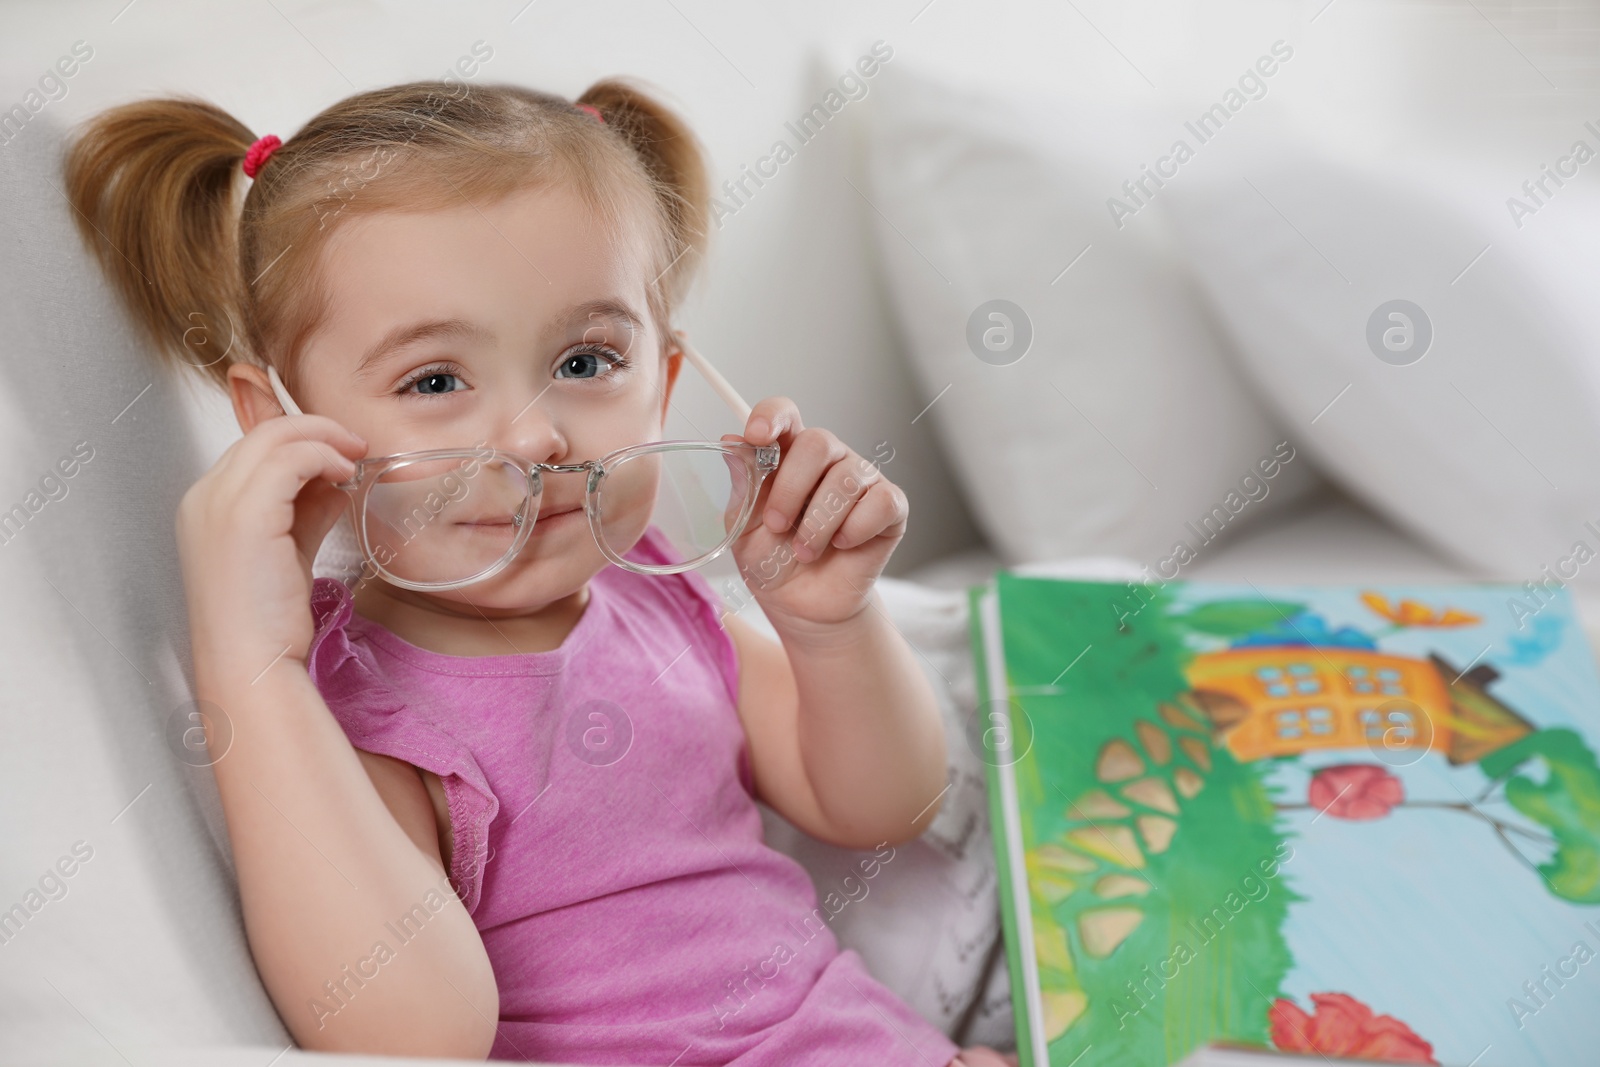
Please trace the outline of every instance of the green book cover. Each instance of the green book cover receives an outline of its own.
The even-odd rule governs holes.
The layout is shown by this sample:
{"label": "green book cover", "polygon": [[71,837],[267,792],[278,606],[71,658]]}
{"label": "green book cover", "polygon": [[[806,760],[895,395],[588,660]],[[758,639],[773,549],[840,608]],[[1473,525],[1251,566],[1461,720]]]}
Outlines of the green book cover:
{"label": "green book cover", "polygon": [[1156,585],[1001,575],[968,593],[979,698],[969,738],[985,757],[1020,1060],[1024,1067],[1164,1067],[1213,1041],[1342,1058],[1482,1066],[1593,1063],[1600,1043],[1600,856],[1600,675],[1566,590],[1502,585],[1257,586],[1176,581]]}

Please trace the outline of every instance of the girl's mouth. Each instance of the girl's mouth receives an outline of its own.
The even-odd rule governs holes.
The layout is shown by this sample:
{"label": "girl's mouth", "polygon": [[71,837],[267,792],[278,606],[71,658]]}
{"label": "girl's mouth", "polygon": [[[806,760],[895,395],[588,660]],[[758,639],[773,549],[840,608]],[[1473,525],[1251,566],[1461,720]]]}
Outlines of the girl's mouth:
{"label": "girl's mouth", "polygon": [[553,527],[564,529],[568,523],[583,516],[583,508],[577,506],[557,511],[543,511],[536,516],[530,535],[532,537],[539,535],[541,531],[548,531]]}
{"label": "girl's mouth", "polygon": [[[583,508],[575,506],[570,508],[559,510],[545,510],[537,513],[530,536],[551,525],[561,523],[573,516],[582,515]],[[465,522],[456,524],[472,528],[490,530],[514,530],[518,527],[510,515]]]}

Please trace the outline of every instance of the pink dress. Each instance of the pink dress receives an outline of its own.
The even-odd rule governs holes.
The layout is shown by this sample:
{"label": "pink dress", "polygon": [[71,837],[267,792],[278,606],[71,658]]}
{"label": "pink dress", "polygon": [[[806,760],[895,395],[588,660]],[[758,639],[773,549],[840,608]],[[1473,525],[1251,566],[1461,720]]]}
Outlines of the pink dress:
{"label": "pink dress", "polygon": [[[316,579],[311,603],[317,630],[308,661],[311,676],[354,747],[402,759],[439,775],[448,799],[454,845],[449,880],[477,924],[498,981],[500,1017],[492,1058],[598,1064],[707,1065],[896,1065],[944,1067],[959,1050],[948,1038],[872,977],[855,951],[839,949],[829,922],[843,907],[830,891],[821,906],[805,869],[764,843],[745,736],[736,710],[737,660],[714,593],[698,573],[650,577],[610,566],[591,579],[589,603],[560,649],[466,658],[422,650],[352,611],[351,591],[334,578]],[[670,549],[652,526],[629,558],[667,561]],[[862,855],[860,876],[867,879],[894,855],[888,846]]]}

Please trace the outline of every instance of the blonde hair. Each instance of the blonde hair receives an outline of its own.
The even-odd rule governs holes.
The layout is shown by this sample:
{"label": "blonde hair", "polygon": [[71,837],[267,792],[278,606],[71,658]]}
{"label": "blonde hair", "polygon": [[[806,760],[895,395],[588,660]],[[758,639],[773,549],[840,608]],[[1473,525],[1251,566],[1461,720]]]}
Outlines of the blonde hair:
{"label": "blonde hair", "polygon": [[[292,390],[302,347],[327,314],[327,290],[318,273],[321,248],[340,221],[362,213],[489,202],[520,189],[561,181],[572,182],[605,223],[617,229],[642,212],[653,236],[649,310],[664,331],[704,252],[710,198],[703,152],[690,130],[676,115],[624,80],[608,79],[593,85],[575,101],[516,86],[414,82],[357,94],[328,107],[275,150],[238,204],[243,160],[256,137],[223,109],[194,98],[149,99],[110,109],[88,120],[75,136],[64,161],[66,188],[80,231],[140,327],[166,359],[196,368],[226,388],[227,367],[236,361],[275,366]],[[578,104],[599,110],[600,122]]]}

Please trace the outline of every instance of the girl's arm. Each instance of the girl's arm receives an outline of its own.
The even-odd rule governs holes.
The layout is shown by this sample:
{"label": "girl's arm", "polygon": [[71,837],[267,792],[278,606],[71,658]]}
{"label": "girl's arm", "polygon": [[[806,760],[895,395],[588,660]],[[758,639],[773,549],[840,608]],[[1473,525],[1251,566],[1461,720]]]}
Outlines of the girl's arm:
{"label": "girl's arm", "polygon": [[439,848],[434,812],[420,776],[406,763],[392,770],[353,749],[300,663],[279,663],[256,682],[197,667],[199,698],[230,709],[232,744],[214,766],[235,858],[246,929],[255,963],[274,1004],[300,1047],[313,1050],[484,1058],[493,1042],[498,1015],[498,990],[477,929],[449,885]]}
{"label": "girl's arm", "polygon": [[937,702],[912,650],[887,618],[873,584],[905,531],[908,509],[904,493],[884,477],[878,464],[893,458],[885,442],[869,463],[826,430],[803,428],[794,402],[782,397],[764,399],[753,408],[743,440],[782,446],[782,462],[757,501],[756,526],[741,534],[733,549],[742,574],[781,640],[775,643],[730,614],[723,618],[740,660],[739,710],[750,749],[758,796],[812,836],[848,847],[864,848],[914,838],[935,818],[945,788],[946,750]]}
{"label": "girl's arm", "polygon": [[[235,859],[247,937],[260,975],[283,1020],[299,1044],[309,1049],[484,1058],[492,1045],[499,1015],[495,977],[475,925],[445,879],[436,833],[420,823],[432,808],[419,775],[409,782],[381,759],[358,757],[308,675],[305,663],[312,637],[310,561],[344,502],[326,481],[346,478],[365,444],[325,417],[295,416],[242,421],[248,431],[186,495],[178,512],[178,538],[189,608],[197,698],[215,706],[206,733]],[[231,728],[231,742],[223,746],[219,717]]]}
{"label": "girl's arm", "polygon": [[858,618],[808,639],[786,635],[781,646],[732,613],[722,619],[740,658],[739,709],[746,733],[759,797],[812,837],[845,847],[863,849],[905,841],[922,833],[937,814],[945,786],[946,744],[934,696],[911,651],[876,603]]}

